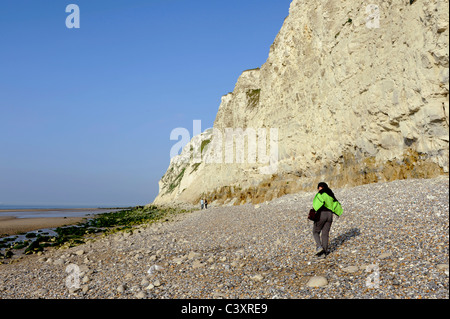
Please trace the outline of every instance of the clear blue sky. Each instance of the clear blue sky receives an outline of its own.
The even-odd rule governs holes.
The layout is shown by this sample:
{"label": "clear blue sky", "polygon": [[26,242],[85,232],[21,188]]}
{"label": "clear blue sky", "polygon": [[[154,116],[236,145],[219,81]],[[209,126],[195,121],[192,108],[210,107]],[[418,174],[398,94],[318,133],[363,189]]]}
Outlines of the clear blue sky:
{"label": "clear blue sky", "polygon": [[[192,120],[202,120],[202,130],[212,127],[222,96],[232,90],[242,70],[259,67],[267,60],[270,46],[288,14],[291,0],[164,0],[2,0],[0,4],[0,204],[39,205],[135,206],[150,203],[158,193],[158,181],[168,168],[171,148],[177,141],[170,141],[170,132],[177,127],[188,128],[192,135]],[[80,7],[80,29],[66,29],[66,6],[72,3]]]}

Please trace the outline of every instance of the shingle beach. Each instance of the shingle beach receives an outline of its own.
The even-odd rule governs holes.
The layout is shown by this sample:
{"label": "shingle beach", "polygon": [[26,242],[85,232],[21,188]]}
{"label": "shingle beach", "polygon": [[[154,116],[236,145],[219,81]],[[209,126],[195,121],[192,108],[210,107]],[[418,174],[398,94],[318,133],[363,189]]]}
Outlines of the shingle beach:
{"label": "shingle beach", "polygon": [[344,209],[343,215],[333,221],[330,236],[331,253],[323,260],[314,256],[315,249],[312,233],[312,222],[306,218],[314,196],[313,191],[291,194],[262,204],[212,208],[176,216],[168,221],[135,227],[132,232],[121,232],[101,237],[82,245],[66,249],[47,249],[43,254],[26,256],[11,263],[0,264],[0,298],[147,298],[151,299],[194,298],[395,298],[407,299],[432,298],[449,299],[449,184],[448,175],[436,178],[403,180],[333,190]]}

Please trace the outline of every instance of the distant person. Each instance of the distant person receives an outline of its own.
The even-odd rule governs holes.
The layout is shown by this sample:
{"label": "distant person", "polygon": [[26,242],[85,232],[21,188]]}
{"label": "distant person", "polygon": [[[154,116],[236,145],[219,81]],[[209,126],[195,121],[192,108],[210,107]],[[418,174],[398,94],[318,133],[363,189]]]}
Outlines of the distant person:
{"label": "distant person", "polygon": [[329,234],[333,220],[333,214],[340,216],[342,213],[342,207],[332,191],[325,182],[318,183],[318,191],[313,201],[313,210],[316,212],[314,220],[313,231],[313,236],[316,243],[316,256],[320,257],[324,257],[329,254],[328,246],[329,242]]}
{"label": "distant person", "polygon": [[204,202],[205,204],[205,209],[207,209],[207,205],[208,205],[207,199],[206,198]]}
{"label": "distant person", "polygon": [[204,208],[204,201],[202,198],[200,202],[201,206],[202,211]]}

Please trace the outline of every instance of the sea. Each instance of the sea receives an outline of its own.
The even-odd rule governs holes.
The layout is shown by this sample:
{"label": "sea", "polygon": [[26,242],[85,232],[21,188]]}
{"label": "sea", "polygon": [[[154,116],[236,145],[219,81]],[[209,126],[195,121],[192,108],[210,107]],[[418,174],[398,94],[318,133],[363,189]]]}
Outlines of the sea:
{"label": "sea", "polygon": [[43,206],[35,205],[31,206],[17,205],[0,205],[0,217],[9,216],[20,218],[40,218],[63,217],[82,217],[91,216],[95,214],[100,214],[110,212],[118,211],[124,208],[100,208],[102,207],[95,208],[87,206],[70,206],[66,205],[54,206]]}

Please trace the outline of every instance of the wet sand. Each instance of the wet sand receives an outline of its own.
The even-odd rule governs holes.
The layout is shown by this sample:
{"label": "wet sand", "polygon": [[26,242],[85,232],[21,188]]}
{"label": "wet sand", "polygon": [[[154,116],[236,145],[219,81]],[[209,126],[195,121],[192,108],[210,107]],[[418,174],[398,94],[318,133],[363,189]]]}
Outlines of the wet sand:
{"label": "wet sand", "polygon": [[72,225],[82,221],[86,218],[84,217],[61,217],[39,218],[18,218],[11,216],[0,216],[0,237],[7,235],[14,235],[30,231],[46,228],[61,227],[61,226]]}
{"label": "wet sand", "polygon": [[43,212],[62,211],[66,211],[71,212],[75,211],[78,212],[82,212],[86,211],[87,212],[99,210],[113,210],[109,208],[39,208],[41,209],[34,208],[30,209],[26,208],[21,208],[23,209],[0,209],[0,213],[3,212],[27,212],[31,211],[36,212]]}

